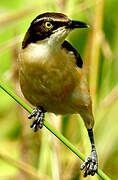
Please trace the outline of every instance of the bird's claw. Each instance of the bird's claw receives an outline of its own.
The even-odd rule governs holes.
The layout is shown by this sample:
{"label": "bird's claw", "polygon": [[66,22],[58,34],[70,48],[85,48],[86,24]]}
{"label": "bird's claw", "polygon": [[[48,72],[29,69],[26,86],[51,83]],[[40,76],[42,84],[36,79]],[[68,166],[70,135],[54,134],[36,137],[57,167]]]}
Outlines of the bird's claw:
{"label": "bird's claw", "polygon": [[91,155],[89,156],[81,166],[80,169],[83,170],[84,170],[83,177],[87,177],[87,175],[89,175],[94,176],[97,171],[98,167],[98,163],[96,151],[92,151]]}
{"label": "bird's claw", "polygon": [[41,129],[43,126],[44,118],[44,114],[46,111],[41,107],[37,108],[35,108],[32,112],[32,113],[28,115],[28,119],[32,119],[32,117],[34,117],[34,121],[31,123],[30,127],[34,129],[33,130],[35,133],[38,129],[39,127]]}

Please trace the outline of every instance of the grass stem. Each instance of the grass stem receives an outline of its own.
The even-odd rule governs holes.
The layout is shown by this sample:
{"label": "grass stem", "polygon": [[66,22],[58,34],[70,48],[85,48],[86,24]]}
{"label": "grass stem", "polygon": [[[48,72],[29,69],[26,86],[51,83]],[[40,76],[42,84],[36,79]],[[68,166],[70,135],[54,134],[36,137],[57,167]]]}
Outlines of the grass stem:
{"label": "grass stem", "polygon": [[[85,160],[85,156],[72,144],[61,134],[54,128],[53,127],[49,122],[45,121],[44,122],[44,126],[51,132],[64,144],[75,154],[83,161]],[[34,110],[27,104],[18,96],[11,90],[2,82],[0,80],[0,88],[2,89],[9,95],[18,103],[27,111],[30,113]],[[97,174],[104,180],[110,180],[110,178],[103,172],[101,171],[103,170],[98,169],[98,170]]]}

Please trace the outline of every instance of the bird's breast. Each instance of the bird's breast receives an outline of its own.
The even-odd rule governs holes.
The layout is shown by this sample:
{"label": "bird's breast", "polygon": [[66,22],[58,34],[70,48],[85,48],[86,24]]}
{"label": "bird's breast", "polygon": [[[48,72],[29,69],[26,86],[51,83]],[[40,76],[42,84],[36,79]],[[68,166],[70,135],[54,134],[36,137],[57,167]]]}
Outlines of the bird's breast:
{"label": "bird's breast", "polygon": [[[78,82],[78,73],[76,69],[74,57],[69,54],[67,54],[61,49],[57,50],[59,51],[54,50],[54,52],[50,53],[44,48],[41,52],[41,50],[36,48],[32,49],[28,48],[27,51],[22,51],[20,57],[19,61],[20,77],[21,88],[25,97],[33,104],[36,105],[41,105],[45,107],[50,110],[49,106],[55,106],[60,103],[61,104],[68,101],[75,87],[77,82]],[[53,104],[51,105],[48,104]]]}

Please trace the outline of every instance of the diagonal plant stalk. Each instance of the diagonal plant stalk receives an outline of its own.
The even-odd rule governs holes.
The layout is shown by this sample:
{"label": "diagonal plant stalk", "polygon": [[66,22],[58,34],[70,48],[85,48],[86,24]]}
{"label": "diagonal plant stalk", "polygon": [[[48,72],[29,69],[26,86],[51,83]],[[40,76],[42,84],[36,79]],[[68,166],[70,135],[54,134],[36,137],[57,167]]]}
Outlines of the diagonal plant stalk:
{"label": "diagonal plant stalk", "polygon": [[[75,154],[83,161],[85,161],[85,156],[72,144],[61,134],[54,128],[53,127],[49,122],[45,121],[44,122],[44,126],[51,132],[64,144]],[[2,82],[0,80],[0,88],[2,89],[9,95],[18,103],[27,111],[30,113],[34,110],[27,104],[18,96],[12,91]],[[97,174],[104,180],[110,180],[110,179],[102,170],[98,169]]]}
{"label": "diagonal plant stalk", "polygon": [[18,160],[15,159],[15,160],[7,155],[8,154],[4,154],[3,152],[0,152],[0,159],[1,159],[12,165],[22,171],[23,171],[32,177],[37,179],[38,180],[43,180],[43,179],[47,180],[51,180],[49,177],[41,173],[37,172],[37,170],[35,168],[28,164],[22,161]]}

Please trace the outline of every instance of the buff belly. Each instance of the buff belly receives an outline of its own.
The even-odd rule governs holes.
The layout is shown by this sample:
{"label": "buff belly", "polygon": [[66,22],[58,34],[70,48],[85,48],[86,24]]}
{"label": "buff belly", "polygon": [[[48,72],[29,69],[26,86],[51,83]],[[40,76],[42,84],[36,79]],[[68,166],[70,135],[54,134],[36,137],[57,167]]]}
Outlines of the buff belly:
{"label": "buff belly", "polygon": [[58,49],[58,51],[50,52],[45,46],[43,47],[39,45],[31,44],[26,48],[21,51],[19,59],[19,67],[20,83],[22,91],[25,97],[30,103],[36,107],[41,105],[47,112],[51,112],[57,114],[69,114],[78,113],[84,118],[85,124],[87,128],[93,126],[94,121],[93,119],[91,103],[90,95],[88,89],[88,84],[84,75],[81,69],[77,68],[75,61],[75,57],[70,53],[68,53],[61,49]]}
{"label": "buff belly", "polygon": [[45,111],[52,112],[57,114],[61,114],[74,113],[74,110],[72,109],[70,104],[71,100],[71,96],[76,84],[75,79],[73,76],[68,76],[69,73],[73,73],[71,72],[59,72],[61,71],[59,69],[51,68],[50,67],[48,72],[47,69],[43,68],[45,69],[38,69],[38,74],[36,73],[25,73],[22,71],[20,71],[20,82],[22,91],[24,95],[29,102],[35,106],[42,106],[47,110]]}
{"label": "buff belly", "polygon": [[35,106],[42,106],[44,107],[46,111],[51,112],[58,114],[60,114],[75,113],[75,109],[73,109],[71,102],[72,93],[77,85],[79,80],[79,78],[75,63],[75,58],[74,60],[72,56],[72,60],[68,60],[68,57],[65,56],[65,54],[61,54],[59,51],[58,54],[57,53],[53,59],[51,56],[48,56],[48,60],[42,61],[44,60],[39,59],[36,61],[28,61],[28,58],[26,59],[24,58],[29,56],[24,54],[20,56],[19,66],[20,74],[20,83],[22,91],[25,97],[29,102]]}

